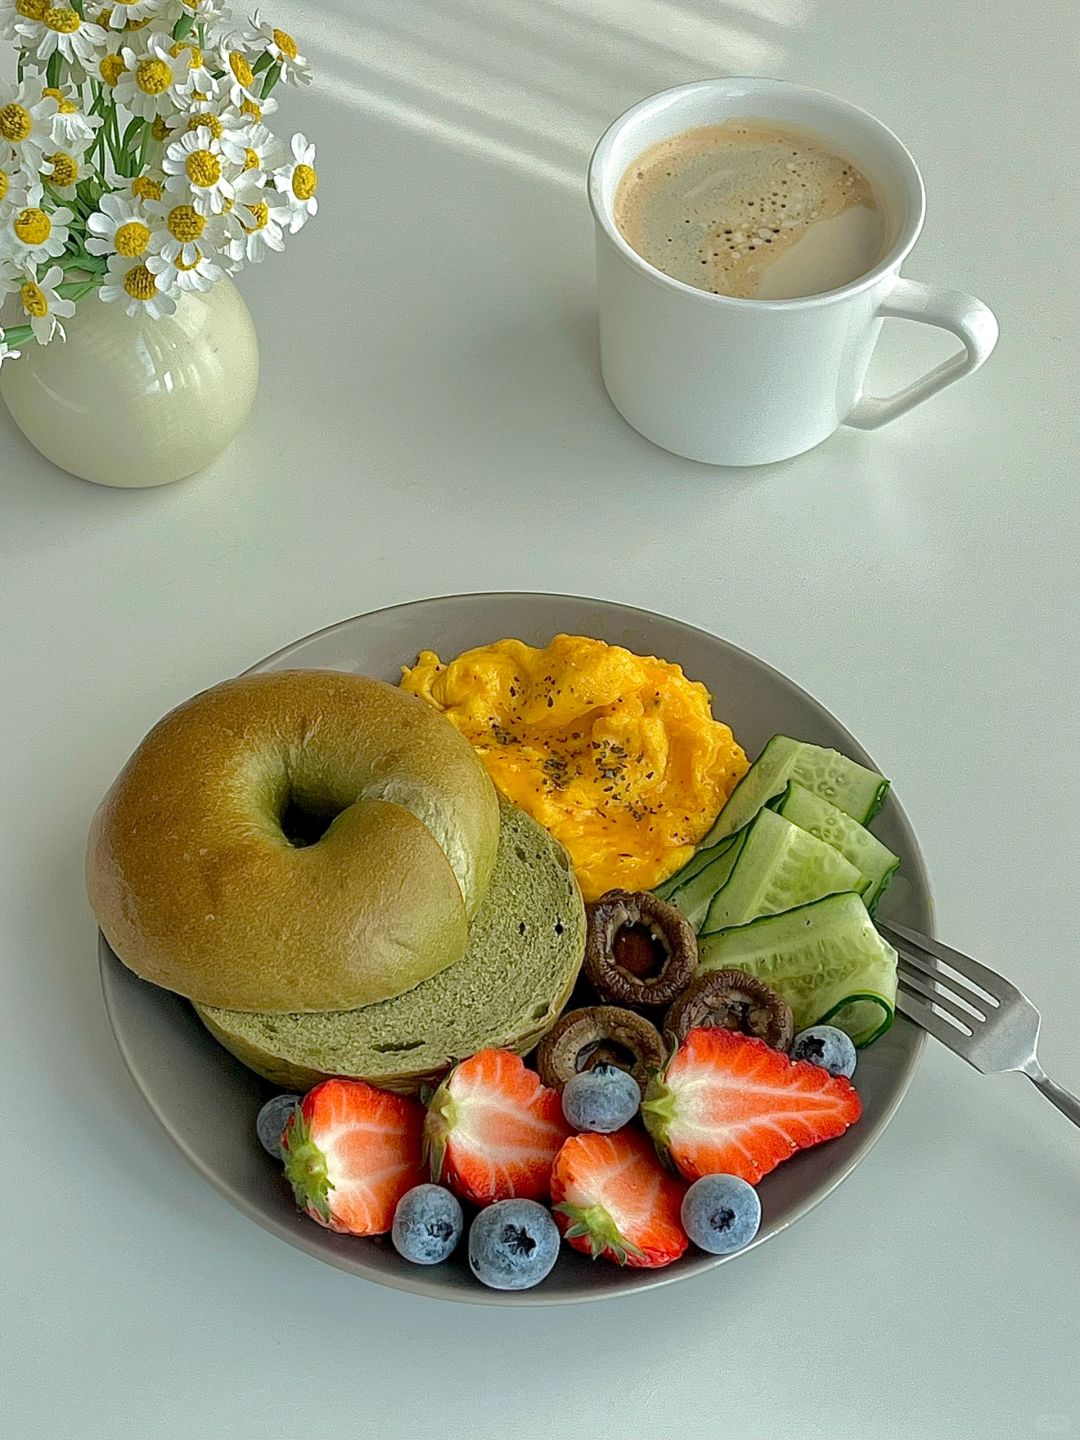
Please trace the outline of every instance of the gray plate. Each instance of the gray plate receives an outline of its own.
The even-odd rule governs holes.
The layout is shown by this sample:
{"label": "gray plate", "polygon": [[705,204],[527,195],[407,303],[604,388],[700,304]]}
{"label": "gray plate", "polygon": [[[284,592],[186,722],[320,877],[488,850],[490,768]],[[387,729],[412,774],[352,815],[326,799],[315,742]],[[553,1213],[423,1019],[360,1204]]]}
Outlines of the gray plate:
{"label": "gray plate", "polygon": [[[439,1268],[412,1267],[385,1242],[334,1235],[297,1213],[286,1185],[255,1139],[254,1116],[271,1089],[211,1040],[186,1001],[138,979],[122,966],[102,939],[99,949],[106,1008],[123,1058],[153,1112],[186,1157],[230,1202],[268,1230],[329,1264],[382,1284],[430,1296],[492,1304],[535,1305],[599,1299],[672,1282],[727,1262],[693,1252],[665,1270],[633,1270],[588,1260],[566,1248],[551,1276],[535,1290],[513,1294],[489,1291],[472,1280],[461,1253]],[[705,632],[669,618],[608,602],[553,595],[503,593],[432,598],[356,617],[294,643],[253,668],[262,672],[295,668],[332,668],[367,673],[395,681],[420,648],[433,648],[445,657],[507,635],[542,645],[560,631],[586,634],[680,663],[690,677],[704,681],[715,697],[715,710],[753,757],[774,732],[834,747],[865,763],[874,763],[842,725],[801,689],[762,661]],[[807,1212],[847,1176],[878,1138],[907,1090],[924,1038],[921,1032],[899,1017],[891,1031],[862,1055],[856,1079],[864,1106],[863,1118],[844,1137],[797,1156],[767,1177],[760,1188],[764,1219],[756,1243],[761,1244]],[[913,831],[892,793],[873,828],[903,860],[882,912],[924,932],[931,931],[932,903],[925,868]]]}

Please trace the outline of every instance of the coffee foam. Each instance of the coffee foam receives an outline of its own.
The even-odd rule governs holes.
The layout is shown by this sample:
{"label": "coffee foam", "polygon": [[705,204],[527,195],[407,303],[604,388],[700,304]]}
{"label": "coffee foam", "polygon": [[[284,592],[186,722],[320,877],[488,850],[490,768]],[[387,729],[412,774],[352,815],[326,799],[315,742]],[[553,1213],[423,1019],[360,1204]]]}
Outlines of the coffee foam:
{"label": "coffee foam", "polygon": [[619,185],[614,202],[615,224],[634,250],[659,270],[696,288],[740,298],[789,298],[822,292],[850,282],[873,267],[883,252],[886,226],[883,210],[864,174],[806,133],[742,118],[692,129],[651,146],[631,164]]}

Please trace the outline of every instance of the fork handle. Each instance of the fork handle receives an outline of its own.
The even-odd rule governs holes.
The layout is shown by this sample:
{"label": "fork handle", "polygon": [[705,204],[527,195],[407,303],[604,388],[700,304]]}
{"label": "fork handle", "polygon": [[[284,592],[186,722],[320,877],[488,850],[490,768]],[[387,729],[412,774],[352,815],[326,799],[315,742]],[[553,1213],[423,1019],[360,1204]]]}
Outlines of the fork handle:
{"label": "fork handle", "polygon": [[1050,1101],[1077,1126],[1080,1127],[1080,1098],[1056,1083],[1036,1063],[1036,1068],[1024,1072]]}

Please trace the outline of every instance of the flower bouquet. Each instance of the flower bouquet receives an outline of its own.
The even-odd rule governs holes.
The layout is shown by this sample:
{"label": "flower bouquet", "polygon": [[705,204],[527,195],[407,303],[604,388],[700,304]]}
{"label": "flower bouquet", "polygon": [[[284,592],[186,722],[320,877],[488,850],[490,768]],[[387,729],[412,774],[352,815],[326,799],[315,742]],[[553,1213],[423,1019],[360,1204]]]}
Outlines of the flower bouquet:
{"label": "flower bouquet", "polygon": [[280,82],[307,83],[311,70],[291,36],[254,15],[248,27],[235,28],[217,0],[117,0],[102,7],[87,0],[0,0],[0,33],[17,48],[17,83],[0,86],[0,300],[14,292],[22,314],[0,334],[0,364],[19,355],[18,345],[64,338],[64,324],[82,299],[96,291],[101,300],[156,319],[173,313],[183,291],[207,291],[221,278],[278,250],[317,210],[314,146],[297,133],[287,150],[265,123],[278,107],[272,92]]}

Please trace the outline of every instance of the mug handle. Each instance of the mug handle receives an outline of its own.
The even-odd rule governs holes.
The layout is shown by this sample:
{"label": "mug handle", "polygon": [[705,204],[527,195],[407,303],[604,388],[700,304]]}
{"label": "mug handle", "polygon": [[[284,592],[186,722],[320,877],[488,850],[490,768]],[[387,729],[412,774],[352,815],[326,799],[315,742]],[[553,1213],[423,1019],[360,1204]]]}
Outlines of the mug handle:
{"label": "mug handle", "polygon": [[963,349],[900,391],[885,397],[863,396],[845,419],[844,424],[865,429],[875,429],[890,422],[950,384],[976,370],[992,353],[998,339],[998,324],[993,312],[981,301],[969,295],[907,279],[898,278],[891,292],[876,313],[883,318],[900,318],[946,329],[963,341]]}

